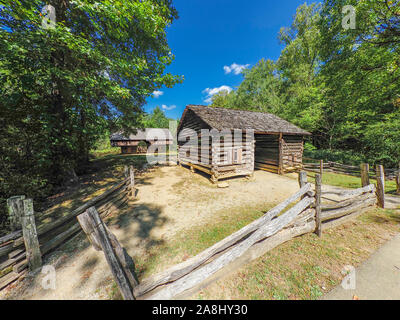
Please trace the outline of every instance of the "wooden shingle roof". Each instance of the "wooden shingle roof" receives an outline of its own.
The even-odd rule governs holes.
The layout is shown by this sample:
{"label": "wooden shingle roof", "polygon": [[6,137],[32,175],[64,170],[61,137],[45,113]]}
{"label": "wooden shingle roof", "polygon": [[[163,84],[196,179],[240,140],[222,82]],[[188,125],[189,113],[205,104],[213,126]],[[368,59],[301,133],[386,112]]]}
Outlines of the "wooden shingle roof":
{"label": "wooden shingle roof", "polygon": [[182,117],[181,123],[189,109],[192,111],[208,125],[212,128],[219,130],[230,129],[253,130],[257,133],[277,133],[303,135],[310,135],[312,134],[281,118],[272,114],[242,110],[222,108],[197,105],[188,105],[186,108]]}

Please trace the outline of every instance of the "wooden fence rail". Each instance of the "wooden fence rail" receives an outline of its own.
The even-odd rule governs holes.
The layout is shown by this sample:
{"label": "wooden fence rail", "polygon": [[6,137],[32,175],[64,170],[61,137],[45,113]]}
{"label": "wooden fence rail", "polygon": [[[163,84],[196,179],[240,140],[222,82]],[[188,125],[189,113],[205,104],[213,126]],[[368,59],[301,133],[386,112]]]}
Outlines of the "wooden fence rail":
{"label": "wooden fence rail", "polygon": [[[372,206],[377,202],[376,189],[374,185],[369,185],[356,190],[342,191],[322,192],[321,175],[317,174],[315,193],[307,179],[306,172],[300,172],[299,177],[300,190],[280,204],[267,212],[260,218],[193,257],[162,272],[145,279],[140,283],[136,282],[129,284],[129,278],[122,275],[127,272],[118,261],[111,249],[101,246],[122,294],[125,299],[173,299],[195,290],[224,270],[229,265],[237,264],[239,260],[245,263],[262,255],[277,246],[297,236],[312,232],[315,232],[318,236],[322,236],[322,231],[344,222],[353,217],[360,214],[365,208]],[[332,193],[341,199],[333,203],[321,203],[322,194],[328,194]],[[93,231],[89,232],[84,222],[80,223],[96,249],[100,248],[99,234],[96,240],[91,239]],[[110,236],[108,231],[103,231],[103,237]],[[105,225],[98,221],[96,225]],[[132,293],[127,291],[132,287]]]}
{"label": "wooden fence rail", "polygon": [[[96,203],[91,202],[89,208],[86,204],[81,212],[75,212],[71,217],[78,217],[78,222],[71,222],[70,230],[78,231],[82,228],[96,250],[102,250],[110,267],[112,273],[124,299],[174,299],[194,290],[222,272],[228,266],[240,263],[244,264],[264,254],[277,246],[298,236],[314,231],[318,236],[322,236],[323,230],[336,226],[360,214],[367,208],[377,203],[377,190],[373,184],[354,190],[332,191],[322,191],[321,176],[319,172],[316,176],[315,191],[312,190],[312,185],[307,182],[306,172],[300,172],[299,177],[300,190],[253,222],[193,257],[160,273],[143,280],[139,283],[135,273],[134,264],[132,259],[121,246],[116,238],[108,229],[101,219],[102,215],[95,207]],[[0,239],[0,249],[7,247],[2,253],[7,252],[9,266],[15,267],[19,263],[15,259],[27,253],[21,248],[21,253],[14,249],[13,244],[20,234],[16,231]],[[108,195],[118,198],[117,191],[132,195],[134,189],[132,176],[127,171],[126,178],[119,186],[114,187],[112,192],[108,191]],[[40,249],[43,255],[49,242],[41,243],[39,238]],[[330,194],[337,199],[329,202],[321,202]],[[107,203],[103,196],[102,201],[103,211]],[[21,269],[21,273],[26,272],[26,267]]]}
{"label": "wooden fence rail", "polygon": [[[372,171],[369,170],[369,164],[362,164],[359,166],[347,165],[331,161],[323,162],[325,161],[303,157],[304,162],[303,165],[303,170],[310,172],[316,173],[329,172],[347,175],[358,177],[362,178],[366,185],[368,185],[367,176],[369,180],[370,179],[376,179],[376,174]],[[391,169],[384,168],[385,180],[395,181],[400,173],[400,167],[397,169],[389,168]],[[366,170],[366,176],[362,175]],[[311,160],[313,162],[307,162]]]}
{"label": "wooden fence rail", "polygon": [[78,222],[75,218],[90,208],[95,207],[102,218],[105,218],[117,210],[135,195],[134,178],[133,166],[125,170],[127,171],[125,179],[100,195],[88,201],[83,205],[60,218],[52,222],[43,224],[36,226],[37,222],[35,218],[32,201],[24,196],[19,196],[13,197],[7,200],[9,216],[13,232],[0,238],[0,291],[6,287],[11,283],[25,276],[28,269],[32,270],[40,268],[42,257],[50,252],[70,238],[80,232],[81,228]]}

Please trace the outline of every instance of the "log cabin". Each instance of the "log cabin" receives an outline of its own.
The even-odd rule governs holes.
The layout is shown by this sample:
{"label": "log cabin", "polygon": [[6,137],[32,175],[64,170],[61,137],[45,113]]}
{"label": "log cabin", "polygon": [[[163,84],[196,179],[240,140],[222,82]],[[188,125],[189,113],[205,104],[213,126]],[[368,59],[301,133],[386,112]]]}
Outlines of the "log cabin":
{"label": "log cabin", "polygon": [[179,164],[189,166],[192,171],[199,170],[209,175],[213,183],[221,179],[238,176],[252,176],[255,169],[259,169],[279,174],[295,171],[302,167],[302,161],[304,146],[304,137],[312,134],[272,114],[259,112],[194,105],[188,105],[184,111],[177,130],[178,138],[178,158]]}
{"label": "log cabin", "polygon": [[130,134],[129,136],[125,136],[120,132],[112,134],[110,138],[111,146],[116,147],[121,147],[121,154],[142,154],[147,153],[147,150],[150,145],[165,145],[166,147],[173,144],[173,137],[168,129],[151,128],[147,128],[143,130],[139,129],[135,129],[136,134]]}

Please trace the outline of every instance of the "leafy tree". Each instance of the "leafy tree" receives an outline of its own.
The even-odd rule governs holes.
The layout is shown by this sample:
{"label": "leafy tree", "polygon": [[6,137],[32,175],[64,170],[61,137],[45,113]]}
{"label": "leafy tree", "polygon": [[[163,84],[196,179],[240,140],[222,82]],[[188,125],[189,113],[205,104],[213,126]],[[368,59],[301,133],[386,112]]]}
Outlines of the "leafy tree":
{"label": "leafy tree", "polygon": [[320,12],[321,8],[320,4],[303,4],[297,10],[293,21],[290,27],[281,28],[278,38],[285,46],[277,62],[277,67],[281,81],[281,89],[280,94],[284,108],[281,109],[280,115],[305,129],[316,132],[321,128],[323,108],[323,97],[324,85],[320,78],[318,72],[322,63],[319,50],[320,46],[320,35],[319,30]]}
{"label": "leafy tree", "polygon": [[225,107],[229,108],[230,106],[234,106],[233,100],[235,96],[235,93],[232,91],[228,93],[228,91],[224,90],[223,90],[212,96],[212,101],[211,106],[216,107]]}
{"label": "leafy tree", "polygon": [[174,120],[173,119],[167,118],[164,112],[158,105],[152,112],[152,113],[145,115],[143,120],[142,121],[143,127],[146,128],[169,128],[169,122]]}
{"label": "leafy tree", "polygon": [[[379,162],[389,166],[397,166],[400,155],[400,122],[400,32],[400,1],[378,0],[326,0],[321,4],[304,4],[299,7],[290,27],[282,28],[278,37],[284,47],[277,62],[262,59],[258,64],[244,73],[244,78],[238,89],[225,96],[221,95],[214,98],[213,105],[234,108],[271,112],[292,122],[312,132],[314,145],[321,149],[342,150],[344,154],[355,153],[372,164]],[[343,27],[342,22],[345,15],[341,10],[347,5],[353,5],[356,10],[356,29],[347,29]]]}
{"label": "leafy tree", "polygon": [[[399,1],[346,1],[337,0],[324,3],[320,28],[322,37],[321,53],[324,63],[321,72],[327,88],[325,98],[330,120],[336,120],[334,147],[351,149],[365,154],[375,162],[380,161],[392,166],[396,165],[400,155],[398,145],[398,137],[396,133],[385,132],[385,128],[400,131],[398,119],[400,114],[397,103],[399,98],[400,86],[400,60],[398,28],[400,21],[399,11],[400,7]],[[343,29],[341,7],[352,3],[356,10],[356,29]]]}
{"label": "leafy tree", "polygon": [[279,96],[280,81],[276,71],[276,67],[274,61],[261,59],[254,67],[248,70],[244,70],[244,80],[238,88],[235,101],[234,102],[235,106],[239,108],[245,108],[256,111],[272,112],[274,113],[279,112],[281,104]]}
{"label": "leafy tree", "polygon": [[[38,0],[2,0],[0,10],[0,89],[0,145],[1,151],[0,198],[23,193],[32,196],[36,195],[36,184],[41,187],[61,184],[72,170],[82,170],[87,162],[89,150],[106,130],[118,127],[127,131],[131,128],[137,127],[143,113],[142,109],[146,97],[163,85],[170,87],[181,81],[180,77],[164,73],[165,67],[174,60],[167,42],[165,30],[178,16],[170,0],[145,0],[129,1],[107,0],[103,1],[85,0],[50,0],[49,4],[55,8],[56,22],[54,28],[44,28],[42,10],[46,3]],[[28,187],[20,186],[21,176]]]}

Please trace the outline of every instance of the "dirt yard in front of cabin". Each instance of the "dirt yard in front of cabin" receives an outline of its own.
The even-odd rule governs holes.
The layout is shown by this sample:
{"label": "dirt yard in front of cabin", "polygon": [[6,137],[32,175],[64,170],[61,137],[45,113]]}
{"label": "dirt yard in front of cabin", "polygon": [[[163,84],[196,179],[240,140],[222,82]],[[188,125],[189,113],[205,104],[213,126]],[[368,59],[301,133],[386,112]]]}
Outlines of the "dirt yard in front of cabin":
{"label": "dirt yard in front of cabin", "polygon": [[[268,208],[282,201],[299,189],[297,180],[263,171],[256,171],[252,179],[240,178],[227,180],[229,188],[219,188],[211,183],[206,175],[199,173],[192,174],[189,169],[177,166],[170,167],[156,167],[136,178],[137,198],[108,219],[106,223],[136,262],[140,278],[153,274],[182,261],[182,257],[180,253],[168,260],[163,260],[162,264],[147,266],[145,260],[155,254],[153,248],[161,247],[182,232],[189,231],[203,224],[210,224],[222,213],[229,214],[229,211],[247,207],[252,208]],[[44,263],[53,265],[56,270],[56,290],[44,290],[41,285],[44,275],[39,273],[0,293],[0,299],[108,299],[118,297],[118,290],[115,285],[110,271],[102,252],[97,252],[90,245],[85,236],[81,233],[48,256]]]}

